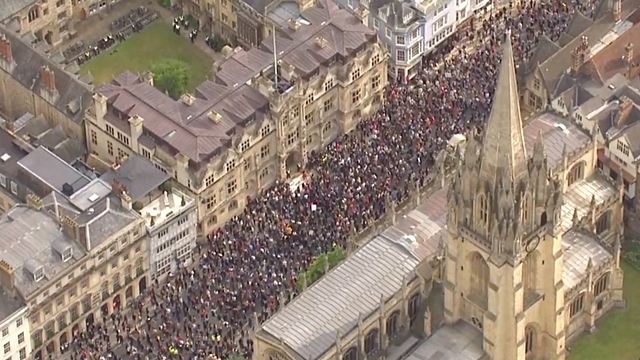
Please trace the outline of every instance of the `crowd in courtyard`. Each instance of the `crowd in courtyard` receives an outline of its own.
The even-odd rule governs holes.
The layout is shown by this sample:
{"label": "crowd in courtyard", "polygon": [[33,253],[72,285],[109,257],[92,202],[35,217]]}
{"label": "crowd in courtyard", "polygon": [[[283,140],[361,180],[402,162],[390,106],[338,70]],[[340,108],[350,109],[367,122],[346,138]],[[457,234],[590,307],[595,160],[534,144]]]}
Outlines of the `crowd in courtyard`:
{"label": "crowd in courtyard", "polygon": [[575,9],[591,16],[597,5],[594,0],[580,2],[551,0],[542,3],[528,2],[518,5],[518,9],[506,9],[496,12],[477,29],[465,35],[474,42],[475,51],[456,47],[448,57],[444,52],[431,58],[411,84],[395,83],[388,87],[385,105],[371,118],[363,119],[356,129],[338,139],[321,152],[309,154],[307,180],[294,190],[286,183],[279,183],[251,201],[242,214],[208,237],[208,245],[197,248],[195,267],[179,267],[166,283],[154,285],[133,305],[121,313],[115,313],[76,337],[66,350],[72,359],[157,359],[168,358],[191,359],[227,359],[231,354],[251,358],[253,347],[250,331],[256,321],[262,322],[297,294],[296,277],[318,254],[329,251],[334,245],[345,246],[354,226],[359,232],[384,214],[388,196],[397,203],[406,197],[413,181],[424,182],[432,170],[437,155],[453,134],[464,133],[472,127],[481,127],[490,109],[500,57],[500,45],[510,30],[517,64],[531,56],[542,34],[555,41],[565,28]]}

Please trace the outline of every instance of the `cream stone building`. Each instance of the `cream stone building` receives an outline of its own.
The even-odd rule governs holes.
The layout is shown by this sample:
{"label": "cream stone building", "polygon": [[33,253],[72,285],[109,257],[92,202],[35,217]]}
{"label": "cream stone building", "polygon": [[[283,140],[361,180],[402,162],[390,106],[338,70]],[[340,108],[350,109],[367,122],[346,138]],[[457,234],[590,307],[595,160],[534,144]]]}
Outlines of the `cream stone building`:
{"label": "cream stone building", "polygon": [[2,0],[0,3],[0,23],[12,31],[17,33],[34,43],[42,41],[51,46],[57,46],[73,32],[72,27],[72,0]]}
{"label": "cream stone building", "polygon": [[[135,152],[147,158],[172,177],[179,186],[196,200],[200,234],[207,233],[243,210],[249,197],[268,187],[277,179],[286,179],[296,173],[310,151],[320,149],[338,136],[353,129],[361,118],[374,113],[382,101],[386,78],[386,53],[378,44],[375,33],[332,2],[325,0],[302,14],[305,23],[291,20],[288,27],[277,33],[276,40],[265,40],[261,48],[248,51],[236,50],[222,64],[215,64],[215,78],[198,86],[193,94],[186,94],[175,102],[153,87],[153,75],[148,73],[140,77],[127,72],[97,90],[92,107],[87,112],[85,121],[87,145],[94,158],[111,165]],[[274,69],[274,52],[277,58],[278,70]]]}
{"label": "cream stone building", "polygon": [[[418,207],[397,220],[393,205],[384,220],[393,224],[361,246],[342,263],[328,272],[313,285],[291,300],[269,319],[254,328],[254,360],[320,359],[333,360],[422,358],[487,360],[565,359],[568,343],[581,333],[594,331],[598,319],[613,307],[624,306],[622,290],[623,273],[620,267],[620,242],[623,230],[623,186],[612,183],[596,169],[596,144],[591,136],[566,119],[552,113],[538,113],[523,128],[511,44],[506,42],[493,108],[481,138],[474,132],[469,134],[463,151],[445,149],[438,159],[438,179],[435,190],[413,188],[406,202]],[[457,164],[452,176],[445,171],[447,164]],[[423,189],[428,199],[420,200]],[[352,234],[352,245],[359,235]]]}
{"label": "cream stone building", "polygon": [[55,358],[61,344],[71,341],[74,334],[111,313],[114,307],[122,307],[147,288],[148,260],[145,221],[130,210],[130,199],[126,193],[114,194],[110,185],[99,179],[91,179],[78,171],[41,146],[18,162],[25,178],[29,174],[34,184],[31,188],[49,193],[43,198],[31,193],[27,199],[29,205],[17,205],[0,220],[1,239],[11,251],[3,255],[0,269],[4,286],[11,289],[24,300],[29,309],[32,355],[34,359],[43,359],[50,354]]}

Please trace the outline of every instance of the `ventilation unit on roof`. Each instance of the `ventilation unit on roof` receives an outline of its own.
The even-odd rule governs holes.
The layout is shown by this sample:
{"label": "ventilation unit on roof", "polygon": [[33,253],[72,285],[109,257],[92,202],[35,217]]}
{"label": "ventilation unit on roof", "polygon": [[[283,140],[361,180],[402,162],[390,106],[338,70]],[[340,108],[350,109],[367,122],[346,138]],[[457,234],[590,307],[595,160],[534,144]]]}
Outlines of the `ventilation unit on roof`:
{"label": "ventilation unit on roof", "polygon": [[1,159],[3,163],[4,162],[8,161],[11,157],[9,154],[5,153],[1,156],[0,157],[0,161]]}
{"label": "ventilation unit on roof", "polygon": [[96,194],[91,194],[93,195],[90,195],[88,199],[90,202],[94,202],[98,200],[100,197],[100,196]]}

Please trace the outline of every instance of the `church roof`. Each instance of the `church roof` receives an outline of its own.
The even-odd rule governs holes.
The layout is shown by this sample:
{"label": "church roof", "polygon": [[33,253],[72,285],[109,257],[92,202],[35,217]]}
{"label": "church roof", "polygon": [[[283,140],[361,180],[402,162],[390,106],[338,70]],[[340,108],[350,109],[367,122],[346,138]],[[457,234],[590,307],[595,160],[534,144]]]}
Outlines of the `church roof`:
{"label": "church roof", "polygon": [[493,105],[486,125],[483,131],[481,173],[492,178],[500,171],[503,176],[508,176],[513,183],[527,172],[527,161],[523,133],[523,126],[520,111],[517,78],[510,36],[507,34],[507,39],[503,47],[503,54],[494,97]]}

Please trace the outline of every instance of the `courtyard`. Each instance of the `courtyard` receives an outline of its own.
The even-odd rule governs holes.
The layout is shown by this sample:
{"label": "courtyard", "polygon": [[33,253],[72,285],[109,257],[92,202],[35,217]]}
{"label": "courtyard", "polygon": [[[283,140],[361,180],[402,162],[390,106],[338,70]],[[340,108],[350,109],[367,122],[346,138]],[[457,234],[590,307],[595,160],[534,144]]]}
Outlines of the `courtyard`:
{"label": "courtyard", "polygon": [[141,73],[150,69],[153,64],[166,59],[176,59],[186,63],[188,70],[188,89],[192,90],[206,79],[210,73],[214,60],[207,54],[182,36],[176,35],[169,24],[157,20],[149,25],[140,32],[132,35],[123,42],[118,44],[82,65],[81,72],[90,72],[94,78],[94,84],[98,86],[111,81],[114,77],[127,70],[137,73]]}
{"label": "courtyard", "polygon": [[591,335],[584,335],[569,346],[571,350],[568,360],[637,360],[640,356],[640,271],[623,261],[622,266],[624,273],[624,296],[628,307],[623,310],[614,310],[603,318],[597,325],[597,331]]}

